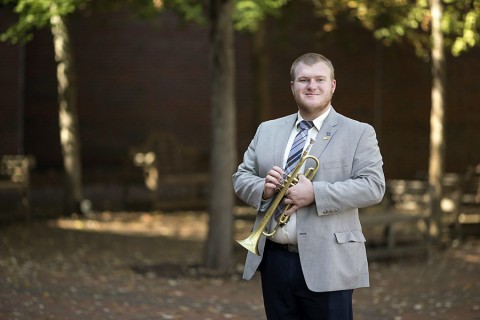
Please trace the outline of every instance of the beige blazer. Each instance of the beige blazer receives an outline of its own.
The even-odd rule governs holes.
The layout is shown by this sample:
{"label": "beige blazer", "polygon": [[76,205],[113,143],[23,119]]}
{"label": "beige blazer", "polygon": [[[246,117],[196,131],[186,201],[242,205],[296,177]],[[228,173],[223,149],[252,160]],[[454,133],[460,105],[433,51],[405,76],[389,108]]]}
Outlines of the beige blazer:
{"label": "beige blazer", "polygon": [[[320,292],[343,290],[369,286],[369,276],[364,237],[358,215],[358,208],[370,206],[381,201],[385,191],[385,180],[382,167],[383,163],[373,126],[356,121],[339,114],[332,108],[318,135],[310,153],[319,159],[320,167],[313,180],[315,203],[297,210],[297,235],[300,259],[305,279],[310,290]],[[285,117],[265,122],[260,125],[244,156],[243,160],[233,178],[233,185],[235,193],[241,200],[258,210],[260,206],[265,178],[268,172],[274,165],[281,166],[288,137],[296,121],[297,113]],[[266,239],[263,235],[259,243],[260,257],[248,252],[243,275],[243,279],[251,279],[261,262]],[[255,227],[261,220],[266,212],[257,212]],[[313,166],[308,160],[305,167]]]}

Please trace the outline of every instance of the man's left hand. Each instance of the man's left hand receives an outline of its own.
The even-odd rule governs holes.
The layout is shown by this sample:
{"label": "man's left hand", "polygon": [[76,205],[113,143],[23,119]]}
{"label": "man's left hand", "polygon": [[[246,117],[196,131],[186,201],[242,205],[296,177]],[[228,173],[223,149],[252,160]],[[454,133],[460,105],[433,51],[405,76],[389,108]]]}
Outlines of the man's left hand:
{"label": "man's left hand", "polygon": [[286,194],[284,201],[286,205],[292,204],[291,208],[285,212],[286,215],[290,215],[297,210],[302,207],[307,206],[314,202],[315,199],[313,185],[311,181],[303,175],[301,173],[298,177],[298,183],[289,188]]}

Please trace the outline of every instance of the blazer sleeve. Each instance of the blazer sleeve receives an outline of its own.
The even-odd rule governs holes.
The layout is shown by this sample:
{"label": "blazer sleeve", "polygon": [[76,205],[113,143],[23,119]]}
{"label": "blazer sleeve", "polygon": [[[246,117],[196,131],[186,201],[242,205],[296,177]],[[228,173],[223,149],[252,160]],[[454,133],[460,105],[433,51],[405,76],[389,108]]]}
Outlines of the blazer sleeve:
{"label": "blazer sleeve", "polygon": [[264,183],[264,178],[260,177],[256,152],[256,148],[257,146],[259,133],[261,130],[261,124],[256,133],[249,146],[244,154],[243,161],[238,167],[237,172],[233,174],[232,178],[234,191],[237,197],[238,197],[247,204],[259,210],[262,203],[262,198]]}

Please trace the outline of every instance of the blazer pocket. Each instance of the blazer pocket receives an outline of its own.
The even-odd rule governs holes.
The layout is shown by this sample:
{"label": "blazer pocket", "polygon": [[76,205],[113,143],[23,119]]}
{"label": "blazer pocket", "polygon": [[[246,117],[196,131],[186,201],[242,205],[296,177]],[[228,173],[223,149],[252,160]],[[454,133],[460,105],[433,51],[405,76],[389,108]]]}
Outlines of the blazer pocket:
{"label": "blazer pocket", "polygon": [[351,177],[351,173],[352,167],[346,160],[342,159],[337,159],[339,160],[323,162],[321,173],[323,180],[330,182],[336,182],[336,181],[349,179]]}
{"label": "blazer pocket", "polygon": [[362,232],[357,230],[353,230],[355,231],[340,232],[336,232],[335,235],[337,242],[340,244],[351,242],[366,242],[366,240]]}
{"label": "blazer pocket", "polygon": [[323,162],[323,169],[327,170],[334,169],[344,168],[349,166],[348,162],[346,160],[342,159],[337,159],[339,160],[331,160]]}

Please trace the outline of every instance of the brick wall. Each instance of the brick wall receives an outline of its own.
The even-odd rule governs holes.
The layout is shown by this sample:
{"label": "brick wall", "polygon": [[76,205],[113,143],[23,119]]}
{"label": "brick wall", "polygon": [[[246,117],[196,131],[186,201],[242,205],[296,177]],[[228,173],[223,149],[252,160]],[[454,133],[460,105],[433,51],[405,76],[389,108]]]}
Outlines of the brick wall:
{"label": "brick wall", "polygon": [[[149,22],[133,18],[124,11],[111,14],[93,14],[87,17],[78,15],[71,20],[71,32],[77,66],[78,104],[83,165],[86,174],[93,170],[119,170],[128,154],[128,148],[142,143],[151,132],[160,131],[174,133],[182,143],[197,147],[207,168],[210,148],[210,95],[208,63],[208,38],[206,28],[187,24],[168,14]],[[302,4],[295,2],[282,18],[269,20],[267,46],[270,59],[269,85],[273,118],[296,111],[289,87],[289,70],[291,62],[300,54],[309,51],[319,51],[331,58],[336,68],[337,88],[333,103],[337,111],[353,118],[371,123],[376,128],[385,162],[385,171],[388,178],[410,178],[428,170],[430,100],[430,65],[417,58],[408,46],[380,48],[368,32],[351,27],[322,35],[320,22],[304,14]],[[55,69],[51,36],[47,29],[37,33],[25,51],[25,151],[38,157],[38,170],[61,167],[61,155],[59,145]],[[463,172],[466,166],[480,160],[480,134],[479,89],[480,62],[478,49],[455,59],[449,59],[448,79],[447,140],[447,156],[446,171]],[[22,148],[18,132],[18,70],[19,59],[17,47],[0,44],[0,82],[2,86],[0,124],[0,153],[13,152]],[[237,68],[236,80],[239,162],[254,133],[256,125],[251,66],[251,37],[245,34],[237,34],[235,49]]]}
{"label": "brick wall", "polygon": [[[1,92],[0,97],[0,154],[14,154],[23,152],[22,146],[23,132],[22,114],[23,110],[23,105],[21,99],[21,79],[22,49],[17,45],[11,45],[1,44],[0,51],[0,88]],[[13,21],[13,16],[0,12],[0,30],[5,30],[7,25]]]}

